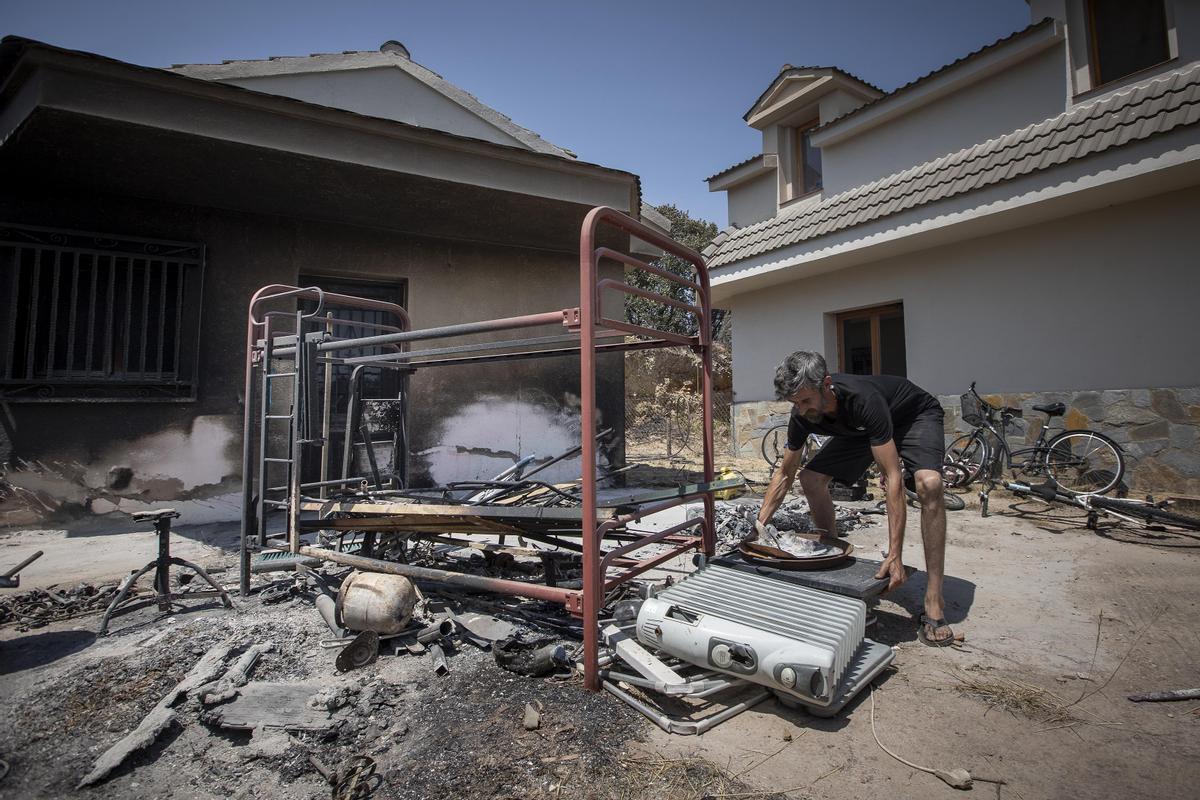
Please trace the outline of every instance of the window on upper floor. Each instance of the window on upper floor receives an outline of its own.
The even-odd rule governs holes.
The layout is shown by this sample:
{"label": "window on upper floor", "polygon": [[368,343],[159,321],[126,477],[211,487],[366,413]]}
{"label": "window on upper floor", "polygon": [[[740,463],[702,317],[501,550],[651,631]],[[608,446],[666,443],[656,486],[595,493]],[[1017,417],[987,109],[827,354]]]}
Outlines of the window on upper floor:
{"label": "window on upper floor", "polygon": [[821,149],[813,146],[809,138],[811,133],[818,125],[820,121],[814,120],[809,124],[795,128],[794,157],[795,172],[793,197],[798,197],[813,193],[822,189]]}
{"label": "window on upper floor", "polygon": [[1090,58],[1093,86],[1101,86],[1170,59],[1167,12],[1164,0],[1086,0],[1090,41]]}

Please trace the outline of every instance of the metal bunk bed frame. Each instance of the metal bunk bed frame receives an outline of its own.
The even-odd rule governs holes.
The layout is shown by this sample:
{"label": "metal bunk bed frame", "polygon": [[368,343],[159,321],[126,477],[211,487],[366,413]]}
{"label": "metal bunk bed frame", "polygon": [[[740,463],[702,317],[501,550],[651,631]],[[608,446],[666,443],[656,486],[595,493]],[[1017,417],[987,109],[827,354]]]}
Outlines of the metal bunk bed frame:
{"label": "metal bunk bed frame", "polygon": [[[708,271],[700,254],[614,209],[597,206],[585,216],[580,237],[580,291],[578,307],[479,322],[412,330],[406,311],[395,304],[293,286],[269,285],[256,292],[249,303],[246,346],[243,445],[243,511],[241,535],[241,591],[249,594],[251,554],[269,547],[285,547],[292,555],[317,558],[357,568],[561,603],[584,622],[584,683],[591,692],[600,690],[599,618],[606,596],[634,577],[693,549],[711,557],[714,551],[714,463],[712,403],[712,312]],[[354,422],[348,422],[341,478],[329,479],[332,366],[355,365],[354,380],[361,377],[363,366],[400,370],[401,423],[395,447],[402,474],[388,477],[401,486],[406,455],[407,377],[414,369],[512,359],[576,355],[580,356],[582,492],[581,521],[583,589],[571,589],[416,566],[304,544],[299,536],[314,523],[301,524],[302,511],[336,512],[338,504],[324,499],[330,487],[361,487],[368,477],[349,475]],[[702,361],[703,483],[681,488],[676,496],[623,515],[600,508],[608,517],[598,516],[596,361],[597,353],[677,346],[690,347]],[[695,314],[697,335],[690,336],[639,326],[605,316],[600,294],[605,290],[634,295]],[[602,226],[612,227],[684,260],[696,269],[690,280],[598,243]],[[641,518],[698,499],[702,499],[704,515],[631,541],[625,536],[618,546],[604,552],[601,545],[607,534]],[[598,275],[602,258],[654,274],[689,290],[696,301],[688,303]],[[552,325],[565,326],[564,335],[412,351],[410,343],[475,334]],[[326,305],[380,311],[393,315],[396,325],[353,322],[321,314]],[[321,481],[302,483],[301,474],[306,454],[315,446],[321,449]],[[316,301],[315,311],[266,311],[267,303],[287,299]],[[273,434],[272,423],[288,422],[287,455],[268,455],[283,436]],[[334,324],[384,331],[351,338],[333,337]],[[286,511],[286,530],[272,535],[266,529],[271,509]],[[667,549],[645,559],[630,557],[638,549],[661,542]],[[291,397],[278,398],[274,381],[290,378]],[[272,465],[286,465],[287,480],[272,486]],[[318,398],[314,379],[321,364],[324,369],[324,394]],[[391,352],[353,356],[346,351],[383,347]],[[290,319],[293,330],[281,334],[276,323]],[[276,362],[291,362],[291,370],[271,371]],[[321,432],[317,436],[314,409],[321,411]],[[290,402],[288,414],[273,409]],[[353,385],[351,406],[359,400]],[[304,495],[316,488],[319,499]]]}

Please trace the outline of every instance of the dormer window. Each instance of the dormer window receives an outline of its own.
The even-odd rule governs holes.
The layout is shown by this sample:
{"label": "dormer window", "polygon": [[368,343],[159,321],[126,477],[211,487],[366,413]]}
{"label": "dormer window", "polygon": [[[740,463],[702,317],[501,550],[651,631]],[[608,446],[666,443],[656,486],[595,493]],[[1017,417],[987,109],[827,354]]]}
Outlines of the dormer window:
{"label": "dormer window", "polygon": [[795,179],[795,196],[799,197],[822,190],[822,170],[820,149],[813,146],[810,140],[810,134],[819,124],[819,120],[814,120],[795,129],[794,153]]}
{"label": "dormer window", "polygon": [[1167,13],[1164,0],[1087,0],[1092,86],[1100,86],[1169,60],[1170,56]]}

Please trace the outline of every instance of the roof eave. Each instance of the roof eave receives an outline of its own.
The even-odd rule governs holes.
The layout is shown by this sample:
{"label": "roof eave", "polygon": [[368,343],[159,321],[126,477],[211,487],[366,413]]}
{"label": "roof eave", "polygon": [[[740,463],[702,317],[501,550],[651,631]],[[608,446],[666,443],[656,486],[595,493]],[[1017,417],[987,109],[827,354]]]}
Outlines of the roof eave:
{"label": "roof eave", "polygon": [[385,68],[398,69],[533,151],[574,159],[574,154],[544,139],[534,131],[525,128],[428,68],[399,54],[367,51],[356,51],[350,53],[320,54],[304,57],[285,57],[263,60],[235,61],[218,64],[198,64],[178,65],[166,71],[211,81],[221,81]]}
{"label": "roof eave", "polygon": [[767,153],[706,179],[710,192],[726,191],[776,169],[778,165],[778,158],[777,154]]}
{"label": "roof eave", "polygon": [[845,84],[845,88],[873,97],[881,96],[885,93],[877,87],[837,67],[801,67],[785,66],[776,76],[743,116],[743,120],[749,123],[751,116],[755,114],[756,110],[762,108],[764,103],[782,83],[791,78],[801,78],[805,75],[810,75],[814,77],[835,77]]}
{"label": "roof eave", "polygon": [[1007,182],[891,216],[710,269],[713,300],[718,303],[744,293],[924,249],[1030,225],[1200,184],[1200,144],[1193,144],[1184,131],[1167,140],[1149,139],[1110,154],[1110,159],[1094,156],[1022,180],[1018,186]]}
{"label": "roof eave", "polygon": [[781,75],[759,102],[743,118],[749,126],[760,130],[795,112],[799,106],[812,104],[834,91],[840,90],[859,97],[865,102],[873,101],[884,94],[880,91],[869,87],[857,80],[849,79],[837,70],[831,69],[821,74],[814,73],[808,86],[797,95],[784,102],[768,101],[768,97],[774,96],[776,87],[781,88],[791,79],[804,80],[801,76]]}
{"label": "roof eave", "polygon": [[[59,70],[98,79],[119,81],[130,85],[168,91],[181,97],[194,98],[225,104],[231,108],[247,108],[295,120],[296,124],[319,124],[356,133],[387,136],[445,150],[493,158],[568,175],[593,177],[629,185],[627,211],[636,213],[640,200],[640,179],[633,173],[519,147],[501,144],[320,105],[224,83],[185,76],[168,70],[136,65],[83,51],[68,50],[34,40],[10,36],[0,41],[0,106],[11,102],[40,70]],[[22,112],[9,106],[0,109],[0,144],[21,123]]]}
{"label": "roof eave", "polygon": [[984,48],[976,53],[877,99],[819,127],[809,136],[814,146],[822,147],[838,143],[966,87],[1030,58],[1065,39],[1065,29],[1058,20],[1046,20],[1006,39]]}

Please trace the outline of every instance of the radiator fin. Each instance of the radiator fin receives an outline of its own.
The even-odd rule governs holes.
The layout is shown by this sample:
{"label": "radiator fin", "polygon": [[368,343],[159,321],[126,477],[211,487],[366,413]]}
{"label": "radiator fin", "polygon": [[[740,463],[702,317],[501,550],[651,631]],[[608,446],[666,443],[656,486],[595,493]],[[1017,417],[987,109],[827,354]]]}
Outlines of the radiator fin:
{"label": "radiator fin", "polygon": [[858,599],[832,594],[770,578],[715,565],[706,565],[675,585],[658,593],[657,597],[692,612],[707,614],[756,629],[826,648],[834,654],[834,682],[839,682],[854,658],[865,636],[865,604]]}

